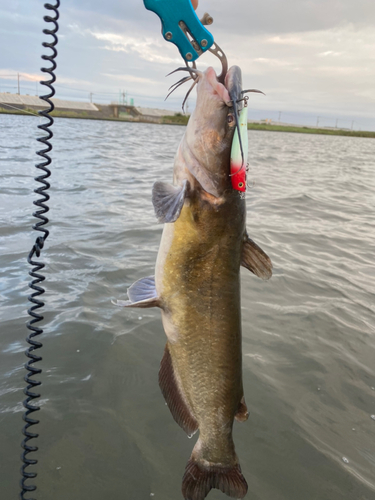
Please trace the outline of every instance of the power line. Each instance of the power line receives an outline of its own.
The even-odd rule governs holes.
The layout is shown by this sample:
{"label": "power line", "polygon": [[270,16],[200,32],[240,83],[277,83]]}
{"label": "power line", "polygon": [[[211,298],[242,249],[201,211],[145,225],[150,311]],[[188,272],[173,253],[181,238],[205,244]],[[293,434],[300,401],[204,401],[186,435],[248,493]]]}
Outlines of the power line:
{"label": "power line", "polygon": [[[68,86],[61,84],[56,84],[55,87],[58,88],[62,88],[73,91],[87,93],[85,94],[106,95],[114,95],[118,96],[119,95],[118,91],[114,92],[98,91],[90,89],[84,88],[86,89],[80,89],[73,87]],[[149,97],[148,95],[144,94],[131,93],[131,96],[144,98]],[[17,74],[13,74],[15,81],[17,78]],[[30,87],[24,86],[21,87],[30,89]],[[169,99],[179,99],[181,98],[177,98],[173,97]],[[160,96],[155,96],[155,98],[162,97]],[[2,75],[0,73],[0,80]],[[19,73],[20,76],[23,73]],[[11,87],[14,88],[18,88],[16,87]]]}
{"label": "power line", "polygon": [[[36,88],[32,88],[28,85],[21,85],[20,80],[20,76],[25,76],[29,83],[34,80],[27,75],[28,74],[20,73],[15,73],[12,75],[8,74],[4,75],[0,75],[0,87],[14,90],[12,89],[17,89],[17,93],[20,94],[22,86],[23,91],[27,90],[32,92],[38,94],[38,81],[35,80]],[[89,96],[89,101],[92,102],[92,96],[95,95],[95,101],[97,102],[109,100],[110,96],[116,96],[118,100],[119,92],[100,91],[93,89],[71,87],[68,85],[60,84],[56,84],[56,88],[64,89],[69,92],[82,92]],[[352,117],[322,116],[317,116],[316,126],[318,127],[320,122],[332,121],[334,125],[332,128],[338,128],[338,122],[348,122],[348,127],[354,128],[354,124],[361,125],[361,120],[353,120]],[[313,114],[296,112],[278,111],[278,121],[281,122],[281,115],[299,120],[303,118],[308,118],[309,122],[313,120]],[[140,94],[136,93],[131,95],[134,97],[140,98],[146,101],[163,99],[164,95],[158,95]],[[16,86],[10,85],[5,85],[1,83],[1,79],[9,76],[17,83]],[[272,113],[275,111],[269,110],[257,110],[255,107],[251,109],[256,112],[268,113]],[[63,99],[78,99],[77,96],[64,96],[57,96]],[[181,100],[181,98],[177,96],[173,96],[168,98],[171,101]]]}
{"label": "power line", "polygon": [[35,116],[39,116],[38,113],[31,112],[22,108],[18,108],[9,104],[5,103],[1,103],[1,106],[6,106],[13,109],[20,111],[24,112],[22,113],[27,113],[32,115]]}

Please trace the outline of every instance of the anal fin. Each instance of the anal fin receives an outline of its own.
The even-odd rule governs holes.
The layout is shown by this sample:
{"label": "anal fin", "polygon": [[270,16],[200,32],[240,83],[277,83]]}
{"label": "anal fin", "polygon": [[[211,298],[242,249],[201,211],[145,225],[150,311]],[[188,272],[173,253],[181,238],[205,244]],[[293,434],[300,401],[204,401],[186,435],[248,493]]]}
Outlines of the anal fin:
{"label": "anal fin", "polygon": [[235,419],[240,422],[243,422],[247,420],[249,416],[249,412],[245,401],[244,396],[243,396],[239,404],[235,415]]}
{"label": "anal fin", "polygon": [[152,192],[152,200],[157,218],[160,223],[172,223],[177,220],[183,207],[189,184],[187,180],[185,180],[182,186],[177,186],[177,187],[167,183],[158,181],[154,184]]}
{"label": "anal fin", "polygon": [[271,260],[268,256],[246,233],[244,238],[242,250],[241,261],[241,265],[247,268],[257,276],[265,280],[271,279],[272,273],[272,268],[273,268]]}
{"label": "anal fin", "polygon": [[132,284],[127,291],[129,299],[128,301],[123,301],[119,300],[115,301],[112,301],[113,304],[122,307],[146,308],[155,307],[161,307],[161,301],[157,294],[155,286],[155,280],[154,276],[149,276],[141,279]]}
{"label": "anal fin", "polygon": [[174,419],[190,437],[192,435],[198,430],[198,424],[190,409],[178,384],[175,374],[169,349],[167,344],[165,348],[164,355],[161,362],[159,373],[159,385],[162,393]]}

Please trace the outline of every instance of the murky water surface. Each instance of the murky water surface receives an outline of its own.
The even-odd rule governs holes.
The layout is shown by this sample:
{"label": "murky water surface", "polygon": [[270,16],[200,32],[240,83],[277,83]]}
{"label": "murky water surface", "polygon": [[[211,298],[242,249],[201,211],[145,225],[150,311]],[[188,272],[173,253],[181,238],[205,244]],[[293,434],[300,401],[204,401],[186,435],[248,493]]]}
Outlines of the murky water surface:
{"label": "murky water surface", "polygon": [[[261,132],[250,132],[250,189],[248,193],[248,233],[273,258],[274,277],[267,283],[242,270],[243,349],[245,394],[251,414],[247,423],[235,424],[235,443],[252,500],[375,500],[375,408],[375,213],[375,141],[367,139]],[[185,465],[196,438],[188,439],[170,416],[158,387],[158,370],[165,343],[159,310],[121,310],[111,304],[111,298],[126,298],[126,288],[136,279],[152,274],[162,229],[156,222],[151,201],[151,187],[155,180],[171,180],[174,153],[185,129],[178,127],[58,119],[54,127],[54,159],[50,206],[51,233],[42,258],[46,261],[45,332],[43,339],[38,463],[37,500],[100,500],[106,498],[178,500]],[[0,245],[1,249],[0,390],[1,453],[0,498],[10,500],[18,495],[25,348],[28,269],[26,257],[34,239],[31,228],[32,194],[38,117],[0,116]],[[210,500],[227,498],[217,490],[210,492]]]}

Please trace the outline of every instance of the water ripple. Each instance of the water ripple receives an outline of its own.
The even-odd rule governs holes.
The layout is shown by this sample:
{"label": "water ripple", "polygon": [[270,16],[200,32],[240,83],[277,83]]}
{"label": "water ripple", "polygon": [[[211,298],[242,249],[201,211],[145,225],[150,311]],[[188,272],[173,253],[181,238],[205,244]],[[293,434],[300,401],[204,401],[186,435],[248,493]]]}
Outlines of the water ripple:
{"label": "water ripple", "polygon": [[[235,427],[237,451],[254,499],[302,500],[330,499],[374,497],[374,429],[375,345],[375,274],[373,262],[375,253],[375,177],[374,172],[375,142],[367,139],[274,133],[250,131],[248,233],[272,258],[275,276],[266,284],[242,269],[242,291],[244,388],[251,415],[249,423]],[[171,180],[174,153],[185,129],[181,127],[56,119],[55,129],[50,208],[51,232],[44,253],[46,281],[45,332],[43,342],[43,445],[44,469],[41,490],[57,500],[73,495],[55,486],[56,462],[63,472],[73,460],[74,466],[65,484],[76,484],[75,497],[86,497],[91,479],[101,477],[101,487],[90,491],[90,499],[99,500],[107,490],[113,499],[122,495],[122,484],[149,484],[165,500],[174,498],[191,447],[169,415],[157,386],[157,373],[165,342],[158,310],[126,311],[112,306],[111,298],[125,298],[128,285],[153,271],[162,229],[156,222],[151,201],[151,187],[156,180]],[[26,257],[33,239],[31,232],[35,153],[36,121],[30,117],[1,116],[0,258],[1,418],[5,440],[2,448],[9,458],[15,455],[7,434],[20,434],[21,389],[28,286]],[[9,463],[8,477],[14,477],[3,498],[16,497],[18,464]],[[108,463],[108,480],[102,475],[103,465]]]}

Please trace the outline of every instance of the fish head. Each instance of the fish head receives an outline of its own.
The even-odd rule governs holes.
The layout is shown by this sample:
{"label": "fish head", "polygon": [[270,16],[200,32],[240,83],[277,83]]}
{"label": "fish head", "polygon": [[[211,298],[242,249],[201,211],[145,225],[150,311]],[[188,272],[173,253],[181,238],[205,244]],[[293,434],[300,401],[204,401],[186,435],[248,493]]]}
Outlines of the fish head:
{"label": "fish head", "polygon": [[188,154],[190,161],[188,167],[206,191],[215,196],[219,196],[231,186],[230,175],[230,153],[235,129],[238,122],[236,118],[243,105],[242,96],[242,82],[241,69],[237,66],[232,66],[226,75],[224,84],[219,82],[214,69],[210,66],[206,71],[198,73],[197,90],[197,103],[189,121],[182,146],[188,149]]}

